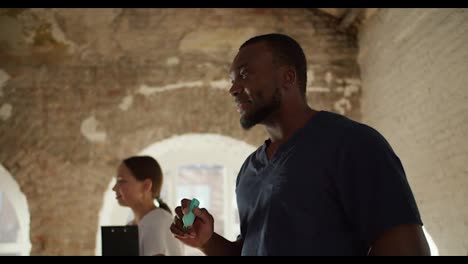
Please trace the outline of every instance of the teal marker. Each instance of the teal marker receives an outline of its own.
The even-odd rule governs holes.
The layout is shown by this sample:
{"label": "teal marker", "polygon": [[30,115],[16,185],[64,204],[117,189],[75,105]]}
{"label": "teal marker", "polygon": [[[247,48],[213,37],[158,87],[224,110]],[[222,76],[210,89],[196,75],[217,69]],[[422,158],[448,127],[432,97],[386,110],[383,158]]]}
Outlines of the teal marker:
{"label": "teal marker", "polygon": [[184,228],[186,229],[188,227],[192,225],[195,219],[195,215],[193,214],[193,210],[194,208],[198,208],[199,204],[199,202],[197,199],[193,198],[190,203],[188,213],[184,215],[182,219],[184,224]]}

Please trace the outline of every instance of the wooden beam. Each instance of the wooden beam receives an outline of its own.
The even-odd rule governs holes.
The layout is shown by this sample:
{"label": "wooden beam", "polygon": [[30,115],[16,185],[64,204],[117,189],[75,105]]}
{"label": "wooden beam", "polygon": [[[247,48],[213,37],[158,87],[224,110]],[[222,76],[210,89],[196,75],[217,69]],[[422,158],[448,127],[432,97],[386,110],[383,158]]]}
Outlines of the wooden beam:
{"label": "wooden beam", "polygon": [[316,8],[319,10],[323,12],[333,16],[337,18],[342,18],[345,13],[346,13],[348,8]]}
{"label": "wooden beam", "polygon": [[347,29],[358,17],[364,10],[363,8],[350,8],[346,14],[343,17],[338,27],[338,30],[343,31]]}

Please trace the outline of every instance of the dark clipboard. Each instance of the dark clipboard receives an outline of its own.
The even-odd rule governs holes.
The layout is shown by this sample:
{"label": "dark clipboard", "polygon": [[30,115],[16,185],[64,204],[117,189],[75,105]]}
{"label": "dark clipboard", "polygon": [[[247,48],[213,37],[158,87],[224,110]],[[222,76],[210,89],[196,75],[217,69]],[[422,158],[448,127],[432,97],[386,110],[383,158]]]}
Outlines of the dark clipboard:
{"label": "dark clipboard", "polygon": [[102,250],[102,256],[139,256],[139,245],[138,230],[138,226],[134,225],[129,225],[127,226],[101,226]]}

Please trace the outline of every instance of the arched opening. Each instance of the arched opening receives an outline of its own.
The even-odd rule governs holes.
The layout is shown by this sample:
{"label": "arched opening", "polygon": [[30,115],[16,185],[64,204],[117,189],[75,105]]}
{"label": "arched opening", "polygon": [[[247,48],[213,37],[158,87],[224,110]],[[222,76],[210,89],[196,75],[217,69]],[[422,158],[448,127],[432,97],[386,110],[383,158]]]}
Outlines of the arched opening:
{"label": "arched opening", "polygon": [[17,183],[4,167],[0,165],[0,246],[0,256],[13,255],[17,255],[21,256],[30,254],[31,244],[29,235],[30,219],[29,211],[25,195],[21,192]]}
{"label": "arched opening", "polygon": [[431,256],[439,256],[439,251],[437,246],[433,240],[431,236],[427,231],[425,227],[423,225],[423,230],[427,240],[430,248]]}
{"label": "arched opening", "polygon": [[[164,183],[161,196],[172,209],[180,203],[180,199],[184,197],[190,198],[195,197],[200,200],[200,206],[208,209],[215,217],[215,230],[229,239],[234,240],[239,233],[239,222],[235,197],[235,182],[237,174],[243,162],[256,148],[242,141],[228,137],[215,134],[184,134],[186,135],[175,136],[149,146],[138,154],[152,156],[157,159],[163,169]],[[113,178],[104,196],[104,202],[100,214],[98,230],[96,240],[96,254],[101,255],[100,225],[124,225],[132,218],[130,209],[119,206],[115,200],[115,195],[111,189],[115,183]],[[199,255],[202,253],[187,247],[185,253],[189,255]]]}

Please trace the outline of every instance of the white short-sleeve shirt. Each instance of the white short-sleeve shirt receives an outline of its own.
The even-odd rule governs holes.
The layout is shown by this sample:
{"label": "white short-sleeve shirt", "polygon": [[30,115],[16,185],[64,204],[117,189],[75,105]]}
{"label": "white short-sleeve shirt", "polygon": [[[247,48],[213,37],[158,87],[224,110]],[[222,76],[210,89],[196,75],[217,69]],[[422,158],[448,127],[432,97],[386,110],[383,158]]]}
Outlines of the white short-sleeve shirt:
{"label": "white short-sleeve shirt", "polygon": [[173,218],[170,213],[160,208],[156,208],[145,215],[138,224],[139,234],[139,246],[140,256],[149,256],[161,254],[168,256],[179,256],[183,255],[183,244],[174,237],[170,230]]}

